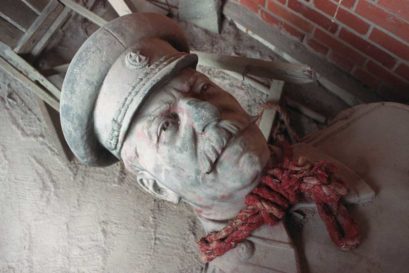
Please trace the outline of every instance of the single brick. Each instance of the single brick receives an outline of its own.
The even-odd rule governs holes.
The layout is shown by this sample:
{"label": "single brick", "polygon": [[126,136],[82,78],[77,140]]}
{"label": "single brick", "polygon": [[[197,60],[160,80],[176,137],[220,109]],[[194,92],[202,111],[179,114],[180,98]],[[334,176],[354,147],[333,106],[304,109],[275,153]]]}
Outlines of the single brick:
{"label": "single brick", "polygon": [[[393,14],[385,11],[376,5],[370,2],[361,0],[356,8],[356,12],[366,18],[373,22],[379,26],[395,34],[404,40],[409,42],[409,23],[399,18]],[[408,4],[406,1],[406,5]]]}
{"label": "single brick", "polygon": [[403,63],[402,63],[396,68],[395,73],[396,73],[405,79],[409,82],[409,66]]}
{"label": "single brick", "polygon": [[388,10],[392,13],[397,15],[403,19],[404,19],[409,22],[409,4],[407,0],[380,0],[377,4],[387,9]]}
{"label": "single brick", "polygon": [[258,14],[259,6],[264,6],[265,2],[265,0],[240,0],[240,4],[241,4],[250,10]]}
{"label": "single brick", "polygon": [[348,59],[334,52],[331,52],[328,57],[328,60],[335,64],[340,68],[346,72],[349,72],[353,69],[354,65],[355,64]]}
{"label": "single brick", "polygon": [[314,36],[317,41],[330,48],[339,55],[343,56],[348,59],[352,62],[358,65],[362,65],[365,62],[366,58],[362,55],[353,49],[344,44],[329,34],[319,29],[314,30]]}
{"label": "single brick", "polygon": [[317,24],[326,30],[332,33],[336,32],[338,28],[337,24],[333,22],[328,18],[317,11],[309,7],[301,2],[297,0],[288,0],[288,6],[293,10],[298,13],[302,14],[304,17]]}
{"label": "single brick", "polygon": [[371,34],[370,35],[369,39],[373,41],[382,47],[386,49],[405,60],[409,60],[409,46],[397,40],[391,36],[382,31],[378,29],[374,28]]}
{"label": "single brick", "polygon": [[366,65],[368,71],[377,77],[386,82],[389,86],[393,86],[400,87],[406,85],[403,81],[388,70],[387,70],[380,65],[379,65],[371,60]]}
{"label": "single brick", "polygon": [[262,9],[260,9],[260,15],[263,20],[268,23],[275,26],[286,33],[289,34],[294,37],[299,41],[301,42],[304,38],[304,33],[300,31],[288,24],[282,21],[270,14],[266,11]]}
{"label": "single brick", "polygon": [[355,34],[343,28],[340,32],[339,35],[340,38],[355,48],[376,60],[388,68],[392,68],[396,63],[396,61],[394,57],[388,53]]}
{"label": "single brick", "polygon": [[306,42],[307,46],[314,50],[316,52],[320,54],[325,55],[327,54],[329,50],[328,47],[325,46],[320,43],[314,39],[306,39]]}
{"label": "single brick", "polygon": [[313,29],[313,27],[311,23],[310,23],[306,20],[280,4],[277,3],[276,0],[268,0],[267,3],[267,9],[275,15],[282,18],[284,20],[307,33],[310,33]]}
{"label": "single brick", "polygon": [[340,6],[336,14],[337,5],[330,1],[326,0],[314,0],[314,4],[316,8],[327,14],[332,18],[336,15],[335,20],[341,22],[350,27],[359,33],[364,34],[368,32],[369,28],[369,24],[364,21],[354,14],[341,7]]}
{"label": "single brick", "polygon": [[358,67],[353,71],[352,75],[364,84],[369,87],[371,87],[375,88],[379,86],[380,82],[380,80],[376,77],[375,77],[364,69]]}

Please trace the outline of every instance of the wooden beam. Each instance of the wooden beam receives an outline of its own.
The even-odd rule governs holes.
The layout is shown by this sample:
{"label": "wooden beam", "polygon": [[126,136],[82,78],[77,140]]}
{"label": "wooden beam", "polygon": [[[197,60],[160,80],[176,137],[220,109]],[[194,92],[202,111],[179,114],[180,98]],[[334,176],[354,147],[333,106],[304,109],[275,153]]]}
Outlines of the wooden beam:
{"label": "wooden beam", "polygon": [[49,1],[50,0],[20,0],[35,12],[39,15],[42,11],[47,5]]}
{"label": "wooden beam", "polygon": [[247,74],[270,79],[275,79],[295,83],[309,83],[315,81],[315,73],[309,66],[300,64],[293,64],[285,62],[273,61],[266,61],[253,58],[230,56],[207,53],[204,52],[192,51],[192,53],[197,54],[199,58],[199,65],[209,66],[238,73],[244,76]]}
{"label": "wooden beam", "polygon": [[1,0],[0,11],[0,17],[1,17],[22,31],[26,31],[30,26],[37,18],[37,14],[26,5],[20,1],[10,0]]}
{"label": "wooden beam", "polygon": [[0,19],[0,36],[1,41],[2,41],[11,47],[14,47],[18,42],[18,41],[24,33],[19,29],[14,26],[8,22],[1,18]]}
{"label": "wooden beam", "polygon": [[28,54],[32,52],[32,50],[40,39],[41,39],[48,30],[58,16],[63,10],[63,6],[56,0],[50,0],[49,4],[46,7],[29,28],[20,40],[14,50],[15,50],[17,54]]}
{"label": "wooden beam", "polygon": [[18,55],[10,48],[6,45],[0,41],[0,56],[30,79],[35,82],[39,83],[44,87],[53,95],[58,99],[60,98],[60,90],[56,87],[50,82],[33,67],[28,63],[24,59]]}
{"label": "wooden beam", "polygon": [[67,7],[65,7],[61,13],[60,13],[56,19],[44,34],[34,47],[30,53],[34,56],[38,56],[43,50],[52,36],[56,31],[56,30],[60,28],[62,24],[66,21],[70,14],[71,10]]}
{"label": "wooden beam", "polygon": [[76,3],[71,0],[57,0],[59,1],[63,4],[71,9],[75,12],[79,14],[87,19],[92,22],[101,27],[107,23],[107,21],[81,5]]}
{"label": "wooden beam", "polygon": [[54,109],[59,112],[59,105],[58,101],[49,94],[43,89],[37,85],[23,74],[7,62],[2,58],[0,58],[0,67],[4,72],[10,76],[15,80],[20,83],[29,90],[30,90],[42,100],[48,104]]}

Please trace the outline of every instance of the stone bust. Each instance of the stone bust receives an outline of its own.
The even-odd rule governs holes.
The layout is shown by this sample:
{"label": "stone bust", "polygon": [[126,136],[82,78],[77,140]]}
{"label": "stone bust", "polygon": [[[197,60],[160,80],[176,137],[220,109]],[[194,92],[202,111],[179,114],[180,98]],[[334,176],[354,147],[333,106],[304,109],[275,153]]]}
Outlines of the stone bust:
{"label": "stone bust", "polygon": [[[137,183],[145,190],[156,197],[176,203],[182,200],[190,204],[204,223],[221,222],[233,217],[244,205],[244,198],[259,182],[259,178],[270,156],[266,141],[252,118],[245,112],[236,99],[213,83],[204,75],[196,71],[197,56],[189,53],[186,38],[174,21],[160,15],[150,14],[131,14],[112,21],[94,33],[81,47],[70,64],[63,86],[60,111],[62,128],[66,139],[75,156],[84,164],[96,166],[105,166],[122,159],[127,170],[135,174]],[[257,267],[243,267],[243,271],[234,272],[270,272],[267,266]],[[229,265],[225,268],[211,269],[215,272],[233,272]],[[212,225],[204,224],[206,230],[212,229]]]}

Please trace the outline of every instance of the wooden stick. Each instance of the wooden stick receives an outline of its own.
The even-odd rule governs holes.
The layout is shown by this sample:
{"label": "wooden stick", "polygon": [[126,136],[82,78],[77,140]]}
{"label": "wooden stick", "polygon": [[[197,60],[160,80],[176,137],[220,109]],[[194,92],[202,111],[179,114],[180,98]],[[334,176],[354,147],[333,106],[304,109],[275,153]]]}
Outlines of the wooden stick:
{"label": "wooden stick", "polygon": [[309,66],[300,64],[296,64],[274,61],[266,61],[254,58],[240,57],[221,55],[207,53],[195,51],[191,51],[199,56],[199,64],[201,65],[208,66],[231,71],[244,75],[247,74],[270,79],[276,79],[294,83],[308,83],[316,81],[315,74]]}
{"label": "wooden stick", "polygon": [[60,90],[56,87],[27,62],[10,48],[6,45],[0,41],[0,56],[16,68],[27,77],[33,81],[37,81],[44,87],[53,95],[58,99],[60,98]]}
{"label": "wooden stick", "polygon": [[51,107],[57,111],[59,111],[59,105],[58,101],[28,78],[7,62],[1,58],[0,59],[0,68],[2,68],[4,72],[5,72],[19,82],[28,89],[33,91],[35,95],[36,95],[41,99],[51,106]]}
{"label": "wooden stick", "polygon": [[47,30],[31,51],[32,56],[38,56],[46,46],[46,45],[50,39],[57,29],[59,29],[62,24],[66,21],[71,11],[67,6],[63,10],[52,24]]}
{"label": "wooden stick", "polygon": [[92,22],[101,27],[107,23],[107,21],[87,9],[79,4],[78,4],[71,0],[57,0],[74,11],[87,19]]}
{"label": "wooden stick", "polygon": [[[269,140],[273,125],[277,115],[277,110],[272,108],[273,109],[267,109],[263,110],[261,118],[260,117],[259,127],[267,141]],[[270,89],[270,95],[267,101],[269,102],[276,103],[278,104],[281,98],[283,89],[284,83],[283,81],[275,80],[273,80]]]}
{"label": "wooden stick", "polygon": [[41,13],[30,26],[19,41],[17,45],[14,50],[18,54],[27,54],[31,53],[32,49],[41,38],[47,31],[55,19],[63,9],[63,6],[56,0],[50,0],[47,5]]}
{"label": "wooden stick", "polygon": [[20,0],[34,12],[38,15],[40,15],[41,11],[39,10],[33,5],[28,1],[26,0]]}
{"label": "wooden stick", "polygon": [[108,0],[108,1],[119,16],[128,15],[126,14],[131,14],[132,12],[128,5],[126,4],[124,0]]}

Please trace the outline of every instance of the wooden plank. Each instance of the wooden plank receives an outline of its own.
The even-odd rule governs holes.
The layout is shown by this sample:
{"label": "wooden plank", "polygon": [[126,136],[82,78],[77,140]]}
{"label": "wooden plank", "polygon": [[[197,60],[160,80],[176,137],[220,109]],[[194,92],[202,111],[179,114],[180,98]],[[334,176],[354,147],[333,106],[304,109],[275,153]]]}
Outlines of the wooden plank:
{"label": "wooden plank", "polygon": [[45,7],[46,7],[50,0],[20,0],[24,3],[29,7],[35,12],[39,15]]}
{"label": "wooden plank", "polygon": [[30,26],[37,18],[37,14],[26,5],[20,1],[10,0],[1,0],[0,11],[0,17],[1,17],[22,31],[26,31]]}
{"label": "wooden plank", "polygon": [[30,79],[35,82],[39,83],[44,87],[53,95],[58,99],[60,98],[60,90],[56,87],[50,82],[33,67],[28,63],[21,57],[14,52],[13,50],[3,43],[0,42],[0,56]]}
{"label": "wooden plank", "polygon": [[67,7],[66,6],[63,10],[52,24],[47,30],[42,37],[37,43],[32,50],[31,54],[34,56],[38,56],[43,50],[52,36],[56,31],[56,30],[60,28],[62,24],[66,21],[70,14],[71,10]]}
{"label": "wooden plank", "polygon": [[23,34],[23,32],[8,22],[1,18],[0,19],[0,41],[10,46],[10,47],[14,47]]}
{"label": "wooden plank", "polygon": [[[273,108],[270,109],[268,108],[263,111],[261,118],[260,117],[259,127],[267,141],[269,140],[273,125],[277,115],[277,109]],[[282,95],[284,85],[284,81],[274,80],[271,85],[270,90],[270,95],[267,101],[278,105]]]}
{"label": "wooden plank", "polygon": [[40,14],[20,40],[14,50],[19,54],[29,54],[37,43],[43,36],[47,31],[56,19],[63,9],[63,5],[56,0],[51,0],[41,14]]}
{"label": "wooden plank", "polygon": [[108,1],[111,5],[115,11],[119,16],[122,16],[127,14],[131,14],[132,12],[128,5],[126,4],[124,0],[108,0]]}
{"label": "wooden plank", "polygon": [[58,0],[62,3],[74,11],[87,19],[92,22],[101,27],[107,23],[108,22],[91,11],[80,5],[71,0]]}
{"label": "wooden plank", "polygon": [[59,111],[59,102],[44,90],[11,65],[2,58],[0,58],[0,67],[4,72],[10,76],[15,80],[20,83],[24,86],[29,90],[30,90],[41,99],[44,101],[57,111]]}
{"label": "wooden plank", "polygon": [[192,51],[192,53],[197,54],[199,58],[199,64],[201,65],[213,67],[231,71],[244,75],[249,74],[260,77],[271,78],[288,82],[297,83],[309,83],[315,81],[315,74],[309,66],[301,64],[294,64],[276,61],[266,61],[253,58],[230,56],[206,53],[204,52]]}

